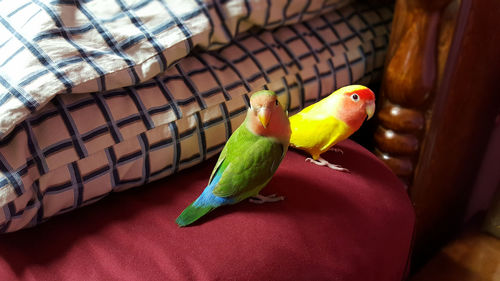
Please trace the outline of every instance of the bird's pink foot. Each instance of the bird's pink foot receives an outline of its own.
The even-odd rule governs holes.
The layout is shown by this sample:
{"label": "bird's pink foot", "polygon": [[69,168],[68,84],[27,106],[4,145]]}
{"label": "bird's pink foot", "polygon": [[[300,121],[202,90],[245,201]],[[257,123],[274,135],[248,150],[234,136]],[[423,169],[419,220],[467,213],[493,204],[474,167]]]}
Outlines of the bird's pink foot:
{"label": "bird's pink foot", "polygon": [[305,160],[306,162],[310,162],[317,165],[322,166],[326,166],[334,170],[342,171],[345,172],[349,172],[349,170],[345,168],[342,167],[342,166],[329,163],[328,161],[320,157],[319,156],[318,160],[315,160],[311,158],[306,158]]}
{"label": "bird's pink foot", "polygon": [[343,155],[343,150],[339,148],[336,147],[332,147],[328,150],[333,151],[337,153],[339,153]]}
{"label": "bird's pink foot", "polygon": [[275,202],[284,200],[284,197],[282,196],[276,196],[276,194],[274,194],[267,196],[262,195],[258,194],[258,195],[249,199],[249,202],[257,204],[261,204],[271,202]]}

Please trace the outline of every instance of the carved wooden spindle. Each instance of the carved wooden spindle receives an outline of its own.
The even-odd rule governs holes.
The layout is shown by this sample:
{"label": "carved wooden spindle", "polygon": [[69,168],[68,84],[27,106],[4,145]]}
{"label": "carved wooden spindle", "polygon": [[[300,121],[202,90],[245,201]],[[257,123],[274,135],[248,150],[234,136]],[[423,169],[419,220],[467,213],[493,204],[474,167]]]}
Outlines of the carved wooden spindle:
{"label": "carved wooden spindle", "polygon": [[500,107],[500,86],[498,82],[500,31],[491,27],[497,25],[500,8],[500,1],[496,0],[397,0],[390,42],[380,96],[377,115],[379,122],[375,135],[376,150],[379,156],[403,179],[409,184],[409,194],[415,209],[417,220],[412,262],[414,269],[420,265],[455,234],[464,222],[464,215],[486,144]]}
{"label": "carved wooden spindle", "polygon": [[399,0],[396,4],[389,47],[386,60],[386,67],[382,82],[378,113],[379,125],[375,133],[376,153],[407,185],[411,183],[420,146],[422,136],[426,126],[426,115],[432,99],[440,68],[439,64],[444,62],[438,54],[442,52],[443,47],[450,44],[440,42],[439,34],[442,15],[451,0]]}
{"label": "carved wooden spindle", "polygon": [[[414,205],[417,218],[414,255],[413,263],[425,262],[425,257],[432,256],[435,251],[457,233],[463,224],[469,200],[490,135],[500,108],[500,85],[498,81],[498,69],[500,69],[500,57],[497,52],[500,41],[500,30],[490,28],[497,24],[500,13],[500,0],[461,0],[459,5],[455,5],[458,12],[450,12],[450,6],[444,11],[442,19],[445,23],[457,21],[450,34],[445,31],[451,27],[441,27],[438,49],[438,65],[445,61],[444,67],[438,67],[438,76],[441,70],[443,74],[435,91],[436,95],[426,116],[426,126],[412,184],[409,190],[409,194]],[[443,51],[447,57],[439,57],[439,53],[446,47],[445,41],[454,38],[448,45],[449,51]]]}

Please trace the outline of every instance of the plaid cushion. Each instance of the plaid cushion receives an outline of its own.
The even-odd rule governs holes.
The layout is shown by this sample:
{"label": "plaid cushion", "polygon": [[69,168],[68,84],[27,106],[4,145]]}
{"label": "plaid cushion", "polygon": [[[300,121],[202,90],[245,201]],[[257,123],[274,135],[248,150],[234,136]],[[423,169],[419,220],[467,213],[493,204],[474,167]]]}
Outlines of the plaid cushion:
{"label": "plaid cushion", "polygon": [[122,0],[79,1],[67,0],[22,0],[18,1],[0,1],[0,138],[4,137],[16,124],[47,103],[58,93],[103,91],[136,84],[150,79],[186,55],[195,47],[215,49],[226,44],[238,34],[254,25],[270,28],[303,20],[343,5],[351,0],[266,1],[248,0],[243,1],[203,0],[142,0],[138,1]]}
{"label": "plaid cushion", "polygon": [[277,92],[282,103],[292,113],[325,96],[342,86],[355,83],[367,84],[379,77],[387,45],[392,12],[388,7],[369,7],[361,5],[351,5],[303,22],[270,30],[251,29],[230,40],[230,45],[209,52],[196,50],[173,66],[154,78],[137,85],[112,90],[80,94],[63,94],[55,96],[48,104],[19,124],[0,143],[0,223],[2,232],[8,232],[35,225],[54,215],[94,202],[113,192],[144,184],[191,166],[217,154],[231,134],[244,119],[249,93],[264,88]]}

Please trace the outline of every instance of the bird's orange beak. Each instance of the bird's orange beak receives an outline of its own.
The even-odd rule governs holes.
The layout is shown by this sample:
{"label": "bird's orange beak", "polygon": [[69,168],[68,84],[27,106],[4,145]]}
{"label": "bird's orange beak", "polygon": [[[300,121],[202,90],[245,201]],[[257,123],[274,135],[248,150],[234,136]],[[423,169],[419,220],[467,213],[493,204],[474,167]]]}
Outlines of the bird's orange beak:
{"label": "bird's orange beak", "polygon": [[365,111],[368,117],[367,116],[367,120],[371,119],[373,117],[375,110],[375,101],[373,100],[368,102],[365,108]]}
{"label": "bird's orange beak", "polygon": [[258,113],[258,117],[263,127],[265,128],[268,126],[271,115],[271,111],[270,109],[266,107],[262,107],[259,111]]}

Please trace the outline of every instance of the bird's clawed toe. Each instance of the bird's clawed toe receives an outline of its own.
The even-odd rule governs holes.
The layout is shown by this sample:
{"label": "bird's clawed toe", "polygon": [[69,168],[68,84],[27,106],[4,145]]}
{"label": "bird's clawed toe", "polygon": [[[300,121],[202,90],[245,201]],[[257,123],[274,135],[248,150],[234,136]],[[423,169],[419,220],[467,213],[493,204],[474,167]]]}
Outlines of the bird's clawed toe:
{"label": "bird's clawed toe", "polygon": [[349,170],[345,168],[342,167],[342,166],[329,163],[328,161],[320,157],[319,156],[318,160],[315,160],[311,158],[306,158],[305,160],[306,162],[310,162],[316,165],[321,166],[326,166],[330,168],[331,169],[344,172],[349,172]]}
{"label": "bird's clawed toe", "polygon": [[344,153],[342,149],[336,147],[332,147],[328,150],[333,151],[337,153],[339,153],[343,155]]}

